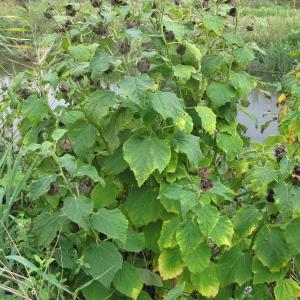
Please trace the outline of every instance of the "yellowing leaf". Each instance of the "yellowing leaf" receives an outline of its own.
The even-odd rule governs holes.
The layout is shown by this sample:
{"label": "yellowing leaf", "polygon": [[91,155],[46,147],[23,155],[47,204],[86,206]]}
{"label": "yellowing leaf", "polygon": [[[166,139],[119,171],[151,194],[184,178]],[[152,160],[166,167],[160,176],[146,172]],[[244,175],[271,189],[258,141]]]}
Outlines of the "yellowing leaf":
{"label": "yellowing leaf", "polygon": [[282,119],[286,116],[288,112],[288,108],[287,106],[283,106],[280,110],[278,115],[278,119],[280,123]]}
{"label": "yellowing leaf", "polygon": [[177,247],[178,248],[167,249],[163,250],[160,255],[158,261],[158,266],[161,277],[165,280],[174,278],[181,274],[183,271],[184,264],[181,257],[179,248]]}
{"label": "yellowing leaf", "polygon": [[123,294],[131,298],[132,299],[137,299],[137,298],[140,293],[142,289],[143,285],[142,281],[137,269],[129,263],[128,262],[124,262],[121,270],[118,271],[113,280],[113,283],[117,290],[121,292]]}
{"label": "yellowing leaf", "polygon": [[177,245],[176,234],[177,229],[179,226],[179,219],[177,218],[173,218],[173,219],[163,222],[163,224],[160,237],[158,241],[158,246],[159,244],[160,249],[167,248],[171,248],[176,246]]}
{"label": "yellowing leaf", "polygon": [[204,130],[208,132],[209,134],[213,134],[215,132],[216,128],[216,116],[214,112],[208,107],[204,106],[198,106],[196,109],[196,110],[198,114],[201,119],[202,126]]}
{"label": "yellowing leaf", "polygon": [[176,127],[181,131],[184,131],[186,133],[191,133],[193,129],[193,122],[191,117],[185,112],[184,111],[181,115],[176,118],[175,123]]}
{"label": "yellowing leaf", "polygon": [[220,284],[218,278],[215,266],[213,264],[209,264],[211,265],[209,266],[200,273],[195,274],[191,274],[191,280],[193,285],[197,291],[198,291],[204,296],[209,298],[214,297],[218,294]]}
{"label": "yellowing leaf", "polygon": [[289,139],[288,137],[289,143],[293,144],[294,143],[296,139],[294,133],[294,127],[291,127],[289,130]]}
{"label": "yellowing leaf", "polygon": [[300,299],[298,298],[300,295],[300,287],[298,283],[291,279],[283,279],[279,281],[278,281],[274,290],[276,300],[289,300]]}
{"label": "yellowing leaf", "polygon": [[22,49],[30,49],[33,48],[27,45],[16,45],[15,48]]}
{"label": "yellowing leaf", "polygon": [[[193,273],[197,273],[201,272],[206,268],[210,265],[209,264],[211,256],[211,250],[207,243],[205,242],[199,245],[193,250],[188,251],[182,253],[182,257],[189,271]],[[197,239],[197,235],[193,238]]]}
{"label": "yellowing leaf", "polygon": [[211,237],[214,242],[219,246],[225,245],[230,247],[232,245],[231,242],[234,233],[233,229],[233,225],[229,218],[224,216],[222,216],[219,220],[218,222],[211,233]]}
{"label": "yellowing leaf", "polygon": [[285,102],[287,98],[288,94],[284,94],[284,93],[280,95],[277,100],[277,104],[281,104],[285,103]]}

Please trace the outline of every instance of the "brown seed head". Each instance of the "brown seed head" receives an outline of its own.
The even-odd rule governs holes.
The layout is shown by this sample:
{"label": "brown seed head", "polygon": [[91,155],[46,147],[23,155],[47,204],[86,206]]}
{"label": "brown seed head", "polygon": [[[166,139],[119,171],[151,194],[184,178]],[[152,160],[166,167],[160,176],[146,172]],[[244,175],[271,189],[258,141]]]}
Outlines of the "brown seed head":
{"label": "brown seed head", "polygon": [[175,40],[175,36],[173,32],[174,31],[164,30],[165,37],[167,42],[173,42]]}
{"label": "brown seed head", "polygon": [[67,84],[62,84],[58,86],[59,91],[63,93],[68,93],[70,90],[70,86]]}
{"label": "brown seed head", "polygon": [[207,191],[208,191],[213,188],[213,184],[211,180],[209,179],[202,179],[200,185],[201,189],[206,192]]}
{"label": "brown seed head", "polygon": [[68,153],[73,151],[74,147],[74,146],[71,140],[70,140],[66,138],[67,139],[62,139],[60,142],[60,147],[61,147],[63,151]]}
{"label": "brown seed head", "polygon": [[90,0],[91,4],[94,8],[100,8],[102,5],[102,0]]}
{"label": "brown seed head", "polygon": [[79,191],[85,194],[89,194],[93,186],[91,180],[87,178],[82,180],[81,180],[79,184]]}
{"label": "brown seed head", "polygon": [[125,55],[127,55],[130,51],[130,47],[131,49],[129,41],[127,39],[123,41],[122,41],[119,46],[119,50],[120,54]]}
{"label": "brown seed head", "polygon": [[278,145],[274,150],[274,152],[278,162],[283,159],[286,155],[286,147],[283,145]]}
{"label": "brown seed head", "polygon": [[149,70],[150,66],[150,64],[148,60],[149,59],[144,58],[140,60],[137,64],[137,69],[140,71],[138,72],[145,73]]}
{"label": "brown seed head", "polygon": [[74,8],[72,4],[69,4],[65,6],[66,14],[71,17],[74,17],[76,14],[77,13],[75,8]]}
{"label": "brown seed head", "polygon": [[65,24],[65,28],[68,32],[69,31],[72,29],[73,24],[72,20],[68,19]]}
{"label": "brown seed head", "polygon": [[273,190],[269,190],[268,194],[266,198],[269,203],[274,203],[275,202],[274,197],[274,191]]}
{"label": "brown seed head", "polygon": [[186,46],[182,44],[180,44],[176,49],[177,54],[181,56],[185,54],[186,50]]}
{"label": "brown seed head", "polygon": [[43,14],[45,18],[50,19],[54,18],[53,17],[53,14],[51,12],[47,11],[46,10]]}
{"label": "brown seed head", "polygon": [[31,92],[28,88],[20,88],[18,91],[18,92],[22,99],[26,100],[32,93]]}
{"label": "brown seed head", "polygon": [[48,192],[48,194],[52,196],[58,193],[60,188],[59,184],[55,182],[53,182],[52,184],[51,182]]}
{"label": "brown seed head", "polygon": [[300,175],[300,164],[296,164],[294,167],[294,172],[296,175]]}

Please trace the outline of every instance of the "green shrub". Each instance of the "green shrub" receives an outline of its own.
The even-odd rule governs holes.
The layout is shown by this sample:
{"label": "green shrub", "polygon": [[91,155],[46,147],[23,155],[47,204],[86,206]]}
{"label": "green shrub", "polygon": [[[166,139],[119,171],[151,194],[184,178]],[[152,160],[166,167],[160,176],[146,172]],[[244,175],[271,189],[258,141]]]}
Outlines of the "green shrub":
{"label": "green shrub", "polygon": [[[81,11],[78,3],[51,12],[58,23],[54,33],[44,37],[43,44],[47,50],[42,67],[19,74],[9,89],[3,92],[1,109],[10,129],[17,129],[12,125],[17,117],[20,140],[11,146],[11,136],[3,136],[3,148],[0,162],[2,209],[1,223],[2,265],[7,272],[2,285],[16,296],[28,299],[210,299],[276,299],[295,299],[300,296],[299,277],[299,195],[299,86],[296,74],[290,74],[283,85],[288,97],[284,94],[280,102],[285,108],[281,113],[282,135],[269,138],[264,145],[252,145],[242,133],[243,128],[236,120],[238,108],[256,85],[256,80],[244,71],[255,56],[253,47],[234,35],[225,14],[231,7],[211,1],[211,10],[199,9],[199,1],[113,1],[91,1],[95,7],[91,14]],[[57,100],[65,100],[62,104],[53,106],[47,98],[52,92]]]}

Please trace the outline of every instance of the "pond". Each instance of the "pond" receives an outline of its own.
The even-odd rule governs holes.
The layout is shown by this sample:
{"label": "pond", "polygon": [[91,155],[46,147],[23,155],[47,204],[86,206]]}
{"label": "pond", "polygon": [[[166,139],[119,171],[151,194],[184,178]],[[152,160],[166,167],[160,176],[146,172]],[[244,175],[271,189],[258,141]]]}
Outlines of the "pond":
{"label": "pond", "polygon": [[278,93],[274,90],[269,90],[271,97],[268,97],[263,91],[259,90],[254,90],[248,97],[249,102],[249,106],[247,108],[251,115],[255,116],[256,120],[255,122],[249,115],[242,111],[239,111],[237,118],[240,123],[244,125],[248,128],[246,135],[256,142],[263,142],[265,138],[271,135],[276,135],[278,132],[278,125],[277,121],[271,122],[267,128],[261,133],[261,126],[267,122],[273,119],[278,114],[279,110],[276,103],[278,97]]}
{"label": "pond", "polygon": [[[268,121],[274,118],[274,116],[278,114],[278,108],[276,105],[276,100],[278,96],[275,90],[269,90],[271,97],[267,97],[266,93],[260,90],[255,90],[248,96],[249,105],[246,109],[250,113],[245,113],[243,110],[239,111],[237,118],[240,123],[244,125],[248,128],[246,135],[256,142],[262,142],[267,136],[277,134],[278,130],[278,122],[271,122],[267,128],[262,134],[261,130],[261,126]],[[0,85],[2,81],[8,84],[11,82],[11,76],[1,73],[0,69]],[[255,116],[256,122],[249,116],[250,115]],[[51,98],[51,106],[56,106]]]}

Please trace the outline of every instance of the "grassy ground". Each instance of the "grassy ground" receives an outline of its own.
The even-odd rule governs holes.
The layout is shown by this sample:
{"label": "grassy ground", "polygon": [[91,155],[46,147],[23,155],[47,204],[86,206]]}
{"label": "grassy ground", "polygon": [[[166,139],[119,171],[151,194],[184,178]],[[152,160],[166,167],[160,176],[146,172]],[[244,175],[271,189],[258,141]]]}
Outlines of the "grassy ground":
{"label": "grassy ground", "polygon": [[[254,63],[251,67],[252,71],[263,72],[269,72],[279,76],[291,70],[293,66],[294,58],[288,54],[300,50],[300,10],[298,7],[300,4],[299,0],[295,1],[291,0],[287,1],[268,1],[270,0],[258,1],[254,0],[248,1],[241,1],[238,31],[241,36],[248,42],[256,42],[266,53],[266,55],[259,55]],[[249,25],[253,26],[253,31],[246,31]]]}

